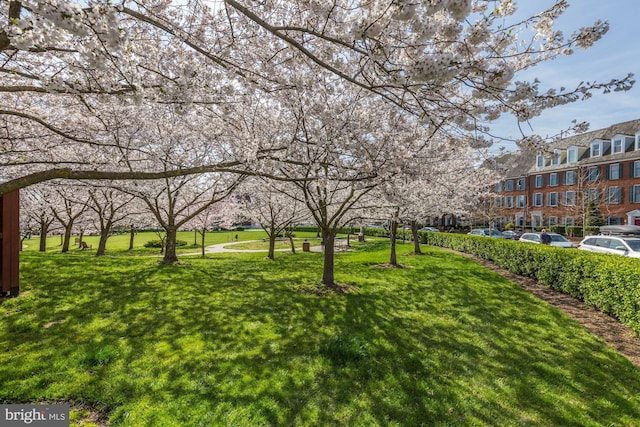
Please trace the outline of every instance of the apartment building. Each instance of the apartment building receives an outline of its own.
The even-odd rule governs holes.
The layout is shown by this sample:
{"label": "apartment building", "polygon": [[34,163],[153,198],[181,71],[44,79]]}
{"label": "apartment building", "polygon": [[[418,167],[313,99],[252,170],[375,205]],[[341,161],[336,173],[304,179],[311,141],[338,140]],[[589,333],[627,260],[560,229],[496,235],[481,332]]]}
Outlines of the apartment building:
{"label": "apartment building", "polygon": [[506,167],[504,179],[495,186],[495,197],[486,205],[493,224],[499,228],[511,223],[520,228],[560,225],[581,226],[588,218],[599,217],[604,224],[640,224],[640,119],[613,125],[607,128],[565,138],[559,141],[548,152],[530,153],[511,153],[496,161]]}

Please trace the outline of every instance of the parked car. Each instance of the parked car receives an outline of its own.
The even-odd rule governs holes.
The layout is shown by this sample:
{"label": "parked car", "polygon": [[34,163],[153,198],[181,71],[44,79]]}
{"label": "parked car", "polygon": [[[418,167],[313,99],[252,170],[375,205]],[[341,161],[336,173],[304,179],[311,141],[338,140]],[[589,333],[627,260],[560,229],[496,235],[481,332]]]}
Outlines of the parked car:
{"label": "parked car", "polygon": [[578,246],[578,249],[599,253],[614,254],[636,258],[640,258],[640,237],[605,235],[599,235],[597,236],[590,236],[583,239]]}
{"label": "parked car", "polygon": [[[568,248],[572,248],[577,246],[561,235],[556,233],[547,233],[551,239],[550,245],[559,247]],[[523,233],[519,240],[525,242],[540,244],[542,243],[541,235],[542,233],[533,232],[529,233]]]}
{"label": "parked car", "polygon": [[420,229],[417,231],[424,232],[438,232],[439,230],[433,227],[424,227]]}
{"label": "parked car", "polygon": [[499,238],[504,238],[503,234],[499,230],[493,229],[472,229],[468,234],[488,237]]}
{"label": "parked car", "polygon": [[504,237],[510,239],[517,240],[521,237],[522,233],[523,232],[510,230],[506,230],[502,232],[502,233]]}

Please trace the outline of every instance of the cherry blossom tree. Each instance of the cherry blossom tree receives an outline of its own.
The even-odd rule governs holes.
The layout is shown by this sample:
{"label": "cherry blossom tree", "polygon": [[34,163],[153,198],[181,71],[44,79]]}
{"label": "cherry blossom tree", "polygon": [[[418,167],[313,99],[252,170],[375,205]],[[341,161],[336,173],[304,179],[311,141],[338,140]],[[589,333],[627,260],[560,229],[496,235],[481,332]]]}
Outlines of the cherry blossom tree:
{"label": "cherry blossom tree", "polygon": [[301,195],[296,195],[297,188],[289,183],[269,181],[261,178],[246,181],[243,185],[243,190],[248,196],[244,206],[247,216],[262,227],[269,237],[268,259],[275,260],[275,244],[277,236],[289,235],[293,254],[295,251],[293,237],[287,231],[292,225],[308,220],[309,214],[306,206],[301,200]]}
{"label": "cherry blossom tree", "polygon": [[[516,80],[519,72],[579,49],[588,48],[608,31],[607,22],[597,22],[566,35],[554,30],[554,23],[569,5],[563,0],[531,17],[516,18],[516,1],[464,0],[431,1],[339,0],[328,2],[301,0],[274,0],[267,2],[224,1],[221,7],[211,8],[201,1],[178,2],[151,0],[90,1],[54,0],[3,0],[0,4],[0,53],[3,97],[0,106],[3,135],[3,177],[10,178],[0,185],[2,193],[55,178],[81,179],[142,180],[208,172],[243,171],[242,158],[209,158],[201,162],[143,169],[112,159],[112,151],[124,149],[114,137],[115,120],[105,120],[103,113],[117,103],[165,106],[170,103],[185,113],[208,106],[246,102],[245,93],[256,91],[280,101],[288,89],[304,84],[305,74],[334,76],[334,90],[359,90],[420,119],[425,126],[434,130],[446,127],[461,134],[484,134],[491,143],[490,128],[479,125],[509,113],[522,123],[548,108],[587,98],[597,91],[628,90],[634,82],[631,75],[603,83],[586,81],[572,88],[543,89],[545,82]],[[538,148],[544,140],[534,135],[523,135],[522,145]],[[46,145],[60,148],[51,154],[41,148]],[[270,157],[262,148],[256,153]]]}
{"label": "cherry blossom tree", "polygon": [[232,176],[207,174],[199,176],[187,176],[144,182],[136,182],[122,190],[142,200],[166,234],[166,240],[163,260],[163,264],[172,264],[178,261],[176,250],[177,231],[212,205],[224,199],[230,195],[238,183],[238,177]]}
{"label": "cherry blossom tree", "polygon": [[53,198],[49,203],[49,207],[52,214],[64,229],[62,247],[61,252],[64,253],[69,251],[71,237],[73,229],[81,217],[86,211],[88,207],[89,197],[86,191],[82,191],[82,187],[73,187],[57,183],[52,192]]}
{"label": "cherry blossom tree", "polygon": [[[288,129],[289,136],[281,139],[293,141],[280,153],[272,153],[281,156],[273,167],[281,179],[291,181],[298,191],[290,193],[283,189],[290,197],[305,203],[320,231],[324,245],[324,262],[322,284],[340,291],[341,286],[334,281],[334,243],[338,229],[342,226],[356,221],[371,204],[368,194],[390,177],[400,172],[415,149],[423,144],[424,129],[419,122],[378,100],[373,99],[364,91],[335,90],[333,79],[326,79],[318,75],[305,75],[305,86],[313,90],[298,89],[289,91],[288,103],[281,106],[279,130]],[[378,115],[368,114],[372,111],[378,111]]]}
{"label": "cherry blossom tree", "polygon": [[46,252],[46,241],[50,228],[54,222],[55,218],[49,208],[49,202],[51,199],[50,189],[45,185],[36,185],[23,190],[20,195],[20,217],[21,229],[32,235],[35,233],[39,233],[39,252]]}
{"label": "cherry blossom tree", "polygon": [[95,228],[98,229],[100,236],[98,247],[96,251],[96,256],[100,256],[105,255],[107,241],[110,236],[114,226],[128,218],[132,212],[130,208],[135,197],[112,188],[95,187],[88,189],[89,199],[88,208],[95,213]]}
{"label": "cherry blossom tree", "polygon": [[200,235],[201,241],[201,256],[205,258],[205,240],[207,231],[214,227],[220,227],[230,229],[235,222],[241,210],[241,204],[234,199],[233,195],[225,200],[211,204],[206,201],[201,201],[191,207],[199,211],[200,205],[206,205],[205,209],[189,220],[184,227],[192,228]]}

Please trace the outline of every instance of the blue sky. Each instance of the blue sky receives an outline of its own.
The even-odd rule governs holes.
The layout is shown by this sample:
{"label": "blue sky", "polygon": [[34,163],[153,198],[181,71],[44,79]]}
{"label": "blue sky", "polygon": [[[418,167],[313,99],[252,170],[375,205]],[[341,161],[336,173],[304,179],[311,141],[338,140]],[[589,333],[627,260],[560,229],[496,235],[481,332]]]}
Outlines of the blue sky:
{"label": "blue sky", "polygon": [[[608,21],[610,25],[609,31],[598,43],[586,50],[578,50],[572,55],[541,64],[516,78],[530,80],[534,77],[538,77],[545,87],[560,87],[573,88],[583,81],[607,82],[613,78],[622,78],[629,72],[634,73],[639,82],[629,91],[595,95],[590,99],[545,111],[542,115],[531,120],[532,130],[526,122],[521,125],[527,134],[536,133],[542,136],[551,136],[568,127],[573,119],[590,122],[590,130],[605,128],[612,124],[640,118],[640,29],[637,23],[640,15],[640,0],[569,0],[570,8],[557,22],[556,27],[564,31],[566,35],[599,19]],[[530,16],[553,4],[553,0],[518,0],[518,13]],[[502,136],[516,138],[520,135],[515,119],[510,117],[501,119],[493,126],[494,132]],[[515,145],[499,143],[509,151],[516,149]]]}

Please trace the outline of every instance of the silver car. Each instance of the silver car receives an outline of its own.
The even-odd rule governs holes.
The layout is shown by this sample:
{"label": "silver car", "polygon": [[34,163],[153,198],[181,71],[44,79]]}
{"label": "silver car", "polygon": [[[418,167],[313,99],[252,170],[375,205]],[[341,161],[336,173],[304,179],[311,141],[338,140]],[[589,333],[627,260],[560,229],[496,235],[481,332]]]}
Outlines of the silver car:
{"label": "silver car", "polygon": [[[576,246],[573,243],[560,234],[554,233],[547,233],[551,239],[550,245],[559,247],[568,248],[572,248]],[[520,236],[519,241],[540,244],[542,243],[541,237],[541,233],[525,233]]]}
{"label": "silver car", "polygon": [[504,238],[503,234],[499,230],[493,229],[472,229],[468,234],[488,237],[499,238]]}
{"label": "silver car", "polygon": [[578,249],[599,253],[614,254],[636,258],[640,258],[640,237],[630,237],[603,235],[596,236],[591,236],[586,238],[578,245]]}

